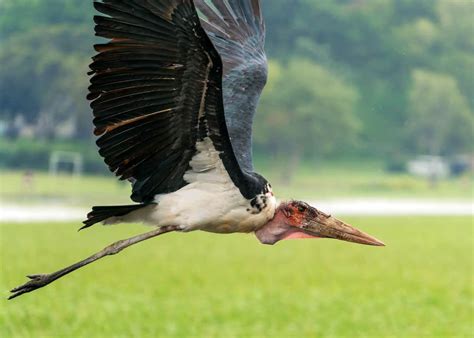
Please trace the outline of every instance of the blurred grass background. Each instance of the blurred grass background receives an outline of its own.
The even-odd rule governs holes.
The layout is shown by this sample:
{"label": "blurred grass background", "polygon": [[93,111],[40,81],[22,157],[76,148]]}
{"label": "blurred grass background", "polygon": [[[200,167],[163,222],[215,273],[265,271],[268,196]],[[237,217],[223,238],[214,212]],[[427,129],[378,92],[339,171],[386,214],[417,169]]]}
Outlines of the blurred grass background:
{"label": "blurred grass background", "polygon": [[[452,199],[470,200],[473,196],[474,186],[474,176],[470,173],[463,176],[453,177],[439,180],[434,186],[429,181],[412,176],[406,173],[395,174],[384,171],[381,163],[375,161],[362,164],[331,162],[315,167],[308,165],[300,166],[294,178],[289,183],[284,181],[278,168],[269,164],[258,164],[258,171],[263,173],[271,183],[279,199],[297,198],[302,199],[320,199],[370,197],[405,198]],[[0,171],[0,202],[22,204],[43,203],[56,203],[87,207],[92,203],[96,205],[110,205],[120,203],[130,204],[130,183],[117,181],[110,175],[105,176],[87,175],[72,178],[68,175],[51,176],[44,172],[34,172],[31,183],[24,184],[24,172],[18,171]]]}
{"label": "blurred grass background", "polygon": [[[204,233],[170,234],[129,249],[117,256],[105,259],[73,274],[37,292],[9,302],[2,301],[0,321],[2,337],[156,337],[160,336],[181,337],[290,337],[471,337],[473,332],[473,225],[470,217],[349,217],[348,221],[386,242],[388,247],[376,248],[356,245],[330,240],[285,241],[273,247],[259,245],[252,235],[218,236]],[[97,227],[81,233],[76,233],[77,223],[61,224],[1,224],[1,288],[3,296],[8,297],[7,290],[25,281],[25,274],[53,271],[87,256],[115,240],[143,231],[142,227],[130,225],[111,227]]]}

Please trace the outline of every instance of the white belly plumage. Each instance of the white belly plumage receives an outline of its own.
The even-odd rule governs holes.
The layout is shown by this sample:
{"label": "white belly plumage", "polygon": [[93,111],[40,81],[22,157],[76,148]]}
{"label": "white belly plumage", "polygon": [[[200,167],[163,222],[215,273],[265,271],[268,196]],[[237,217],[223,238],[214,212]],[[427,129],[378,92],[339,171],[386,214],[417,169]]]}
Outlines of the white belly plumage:
{"label": "white belly plumage", "polygon": [[219,233],[246,232],[252,232],[259,228],[273,218],[277,204],[276,200],[271,192],[257,196],[259,206],[252,206],[251,201],[243,197],[238,188],[234,185],[210,139],[206,138],[203,142],[197,144],[197,153],[190,163],[191,169],[185,174],[184,178],[189,184],[174,192],[156,196],[155,201],[157,203],[131,213],[120,220],[126,222],[140,220],[155,226],[176,225],[182,226],[183,231],[200,230]]}
{"label": "white belly plumage", "polygon": [[183,231],[201,230],[220,233],[245,232],[254,231],[266,223],[274,216],[276,202],[274,196],[267,196],[266,207],[259,212],[251,206],[250,201],[244,198],[235,186],[229,189],[225,189],[221,185],[209,183],[197,183],[192,183],[173,193],[157,197],[157,205],[147,218],[149,223],[155,225],[179,225],[183,227]]}

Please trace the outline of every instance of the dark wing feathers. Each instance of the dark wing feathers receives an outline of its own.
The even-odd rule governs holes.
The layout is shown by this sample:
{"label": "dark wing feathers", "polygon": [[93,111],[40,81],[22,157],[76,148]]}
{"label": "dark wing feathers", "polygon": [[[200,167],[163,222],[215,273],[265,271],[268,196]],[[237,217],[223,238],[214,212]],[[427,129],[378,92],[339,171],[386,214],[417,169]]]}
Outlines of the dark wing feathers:
{"label": "dark wing feathers", "polygon": [[135,201],[144,202],[152,200],[156,194],[177,190],[185,184],[182,178],[195,151],[197,116],[204,88],[202,73],[208,64],[203,44],[205,37],[201,31],[201,37],[192,36],[196,18],[190,1],[114,1],[94,2],[96,9],[110,17],[95,16],[96,35],[112,39],[111,43],[95,46],[99,52],[91,66],[94,75],[91,81],[89,97],[95,100],[91,103],[94,113],[95,134],[101,135],[97,143],[110,169],[123,179],[133,178],[135,182],[132,197]]}
{"label": "dark wing feathers", "polygon": [[233,181],[245,197],[252,199],[261,188],[261,181],[252,174],[241,170],[231,147],[225,119],[222,99],[222,61],[212,43],[202,28],[192,0],[105,0],[94,2],[95,9],[106,15],[94,17],[96,35],[111,39],[108,43],[95,45],[97,53],[90,66],[92,75],[88,98],[93,100],[91,104],[94,115],[95,134],[101,136],[98,140],[99,152],[111,170],[122,179],[128,179],[133,182],[132,200],[144,203],[151,202],[157,194],[172,192],[187,184],[183,178],[196,151],[196,143],[206,137],[211,139]]}
{"label": "dark wing feathers", "polygon": [[260,0],[194,0],[199,12],[202,25],[208,34],[223,61],[224,74],[223,81],[223,95],[227,125],[235,154],[241,167],[248,171],[253,171],[252,158],[252,129],[253,119],[260,96],[267,79],[267,62],[264,50],[265,28],[260,5]]}

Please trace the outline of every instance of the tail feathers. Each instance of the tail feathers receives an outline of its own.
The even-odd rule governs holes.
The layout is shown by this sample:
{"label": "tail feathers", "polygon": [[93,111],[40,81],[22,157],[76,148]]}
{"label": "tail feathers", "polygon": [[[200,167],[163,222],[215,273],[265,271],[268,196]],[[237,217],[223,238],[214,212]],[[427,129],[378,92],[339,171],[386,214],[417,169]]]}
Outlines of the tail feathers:
{"label": "tail feathers", "polygon": [[118,217],[126,215],[131,212],[139,209],[146,206],[146,204],[134,204],[136,205],[116,206],[94,206],[91,212],[87,214],[87,219],[82,223],[85,225],[78,230],[82,230],[91,226],[95,224],[103,221],[111,217]]}

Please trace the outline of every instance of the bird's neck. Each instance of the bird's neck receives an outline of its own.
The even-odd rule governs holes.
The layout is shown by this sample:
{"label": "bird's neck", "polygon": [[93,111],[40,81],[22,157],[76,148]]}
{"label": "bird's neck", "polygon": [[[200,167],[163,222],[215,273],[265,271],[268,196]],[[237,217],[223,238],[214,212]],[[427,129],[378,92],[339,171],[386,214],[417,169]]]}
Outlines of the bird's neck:
{"label": "bird's neck", "polygon": [[261,243],[270,245],[274,244],[283,238],[287,232],[291,229],[287,223],[287,219],[281,208],[282,207],[278,207],[273,218],[259,229],[255,231],[255,234]]}

